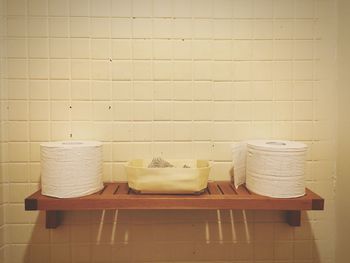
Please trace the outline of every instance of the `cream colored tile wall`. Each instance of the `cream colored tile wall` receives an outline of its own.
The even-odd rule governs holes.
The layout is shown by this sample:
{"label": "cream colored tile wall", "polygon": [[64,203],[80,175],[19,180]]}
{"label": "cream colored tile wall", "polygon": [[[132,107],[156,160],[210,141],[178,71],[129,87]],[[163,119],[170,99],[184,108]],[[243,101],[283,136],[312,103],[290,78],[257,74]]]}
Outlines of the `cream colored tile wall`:
{"label": "cream colored tile wall", "polygon": [[349,67],[350,49],[348,48],[350,43],[350,35],[347,29],[347,25],[350,23],[350,19],[345,11],[350,9],[350,2],[342,0],[338,2],[338,16],[339,21],[338,26],[338,74],[339,78],[338,87],[339,91],[338,104],[338,147],[337,170],[336,204],[337,233],[336,244],[336,262],[339,263],[346,262],[350,255],[347,244],[350,242],[350,236],[344,231],[345,230],[350,219],[350,213],[348,209],[348,204],[347,200],[349,195],[348,190],[350,186],[350,181],[349,177],[350,169],[350,165],[348,160],[350,145],[350,141],[348,137],[350,130],[350,122],[348,116],[349,109],[348,101],[350,98],[349,82],[350,78],[348,72]]}
{"label": "cream colored tile wall", "polygon": [[6,8],[5,1],[0,1],[0,263],[5,261],[5,234],[5,200],[6,202],[5,193],[5,175],[7,175],[6,166],[7,168],[6,139],[6,123],[7,113],[5,109],[7,103],[6,90],[4,80],[6,64],[5,54],[6,48],[5,42],[6,32]]}
{"label": "cream colored tile wall", "polygon": [[[6,208],[6,262],[92,262],[179,261],[276,262],[334,262],[334,242],[332,233],[334,226],[333,199],[335,155],[335,66],[334,54],[336,47],[335,1],[326,0],[92,0],[7,0],[7,36],[8,140],[8,182],[4,190],[10,196]],[[23,211],[23,198],[39,187],[40,172],[39,161],[39,145],[41,141],[91,139],[104,141],[104,181],[125,180],[122,164],[130,158],[160,156],[167,158],[205,158],[215,161],[211,179],[227,179],[230,166],[230,142],[250,138],[274,138],[299,140],[308,144],[307,185],[327,198],[325,212],[304,213],[302,228],[291,228],[283,223],[283,214],[278,212],[226,211],[131,211],[87,212],[67,213],[63,226],[55,230],[44,230],[43,214]]]}

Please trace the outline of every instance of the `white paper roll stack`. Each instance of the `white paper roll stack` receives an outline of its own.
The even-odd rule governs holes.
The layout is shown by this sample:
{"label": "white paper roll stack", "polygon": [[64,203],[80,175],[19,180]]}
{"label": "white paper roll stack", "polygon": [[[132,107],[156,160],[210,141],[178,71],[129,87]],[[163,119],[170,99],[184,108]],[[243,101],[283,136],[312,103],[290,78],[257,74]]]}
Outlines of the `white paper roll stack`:
{"label": "white paper roll stack", "polygon": [[[258,194],[271,197],[280,198],[286,198],[299,197],[305,195],[305,162],[307,146],[303,143],[291,141],[269,140],[254,140],[245,143],[246,147],[243,151],[242,142],[239,147],[233,146],[234,167],[238,149],[241,155],[246,155],[245,161],[245,165],[237,165],[240,167],[245,166],[245,179],[246,187],[251,191]],[[238,180],[242,181],[242,171],[237,171]]]}
{"label": "white paper roll stack", "polygon": [[45,195],[60,198],[69,198],[85,196],[97,192],[103,188],[102,173],[102,143],[95,141],[63,141],[59,142],[49,142],[40,144],[41,156],[41,176],[42,194]]}

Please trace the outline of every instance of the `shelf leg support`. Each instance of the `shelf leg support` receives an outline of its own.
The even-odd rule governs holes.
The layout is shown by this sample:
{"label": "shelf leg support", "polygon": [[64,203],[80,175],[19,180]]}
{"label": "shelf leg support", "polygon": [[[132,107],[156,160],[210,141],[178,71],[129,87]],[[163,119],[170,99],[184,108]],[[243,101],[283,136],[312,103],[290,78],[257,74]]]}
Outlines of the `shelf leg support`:
{"label": "shelf leg support", "polygon": [[290,210],[286,212],[286,220],[289,225],[292,226],[296,227],[297,226],[301,226],[301,211],[299,210]]}
{"label": "shelf leg support", "polygon": [[49,229],[54,229],[58,227],[61,224],[62,220],[62,215],[63,217],[62,211],[53,211],[50,210],[46,211],[46,228]]}

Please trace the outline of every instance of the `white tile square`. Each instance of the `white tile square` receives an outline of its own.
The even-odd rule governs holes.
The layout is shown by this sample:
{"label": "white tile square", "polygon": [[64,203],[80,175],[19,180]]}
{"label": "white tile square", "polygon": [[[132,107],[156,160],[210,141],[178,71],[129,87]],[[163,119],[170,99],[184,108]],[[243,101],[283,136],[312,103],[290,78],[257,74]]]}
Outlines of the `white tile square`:
{"label": "white tile square", "polygon": [[112,18],[111,24],[112,22],[111,28],[112,38],[130,38],[132,35],[132,20],[129,18]]}
{"label": "white tile square", "polygon": [[111,103],[107,102],[94,102],[93,105],[93,120],[98,121],[111,121],[112,119],[113,114],[113,110],[111,106]]}
{"label": "white tile square", "polygon": [[49,141],[50,139],[50,122],[43,121],[45,122],[39,121],[41,122],[31,122],[30,125],[30,140],[36,142],[42,142]]}
{"label": "white tile square", "polygon": [[33,101],[33,100],[29,102],[29,114],[30,120],[49,120],[50,118],[50,105],[48,101]]}
{"label": "white tile square", "polygon": [[150,81],[135,81],[133,84],[133,99],[136,100],[146,100],[150,101],[153,99],[154,83]]}
{"label": "white tile square", "polygon": [[187,0],[173,0],[173,8],[174,16],[177,17],[187,17],[187,18],[191,17],[192,13],[192,2]]}
{"label": "white tile square", "polygon": [[91,37],[96,38],[110,38],[111,34],[111,20],[108,18],[103,17],[99,17],[97,18],[91,18],[90,23],[91,21]]}
{"label": "white tile square", "polygon": [[122,141],[129,142],[133,140],[133,124],[130,122],[114,122],[113,125],[113,141],[117,141],[118,142]]}
{"label": "white tile square", "polygon": [[176,60],[189,60],[192,58],[194,49],[192,46],[192,43],[194,42],[187,40],[173,40],[172,43],[172,54],[171,53],[171,47],[167,52],[168,56],[171,56],[173,54],[173,59]]}
{"label": "white tile square", "polygon": [[172,20],[174,19],[168,18],[158,18],[153,20],[153,37],[156,38],[170,38],[172,37],[173,25]]}
{"label": "white tile square", "polygon": [[90,11],[91,16],[98,17],[106,17],[110,16],[111,12],[111,0],[91,0],[90,3],[90,7],[91,13]]}
{"label": "white tile square", "polygon": [[28,69],[27,67],[28,61],[24,59],[8,59],[7,62],[7,74],[8,78],[22,79],[27,77],[28,75]]}
{"label": "white tile square", "polygon": [[49,74],[48,60],[46,59],[30,59],[28,62],[29,73],[29,77],[32,79],[47,79]]}
{"label": "white tile square", "polygon": [[12,121],[10,122],[9,123],[8,130],[9,136],[9,140],[13,142],[26,142],[28,139],[29,135],[28,122],[24,121]]}
{"label": "white tile square", "polygon": [[91,73],[90,70],[91,66],[90,68],[91,63],[89,60],[85,59],[76,59],[71,61],[71,75],[72,79],[78,80],[89,79]]}
{"label": "white tile square", "polygon": [[133,59],[151,59],[153,55],[152,48],[152,40],[135,40],[132,42],[133,54]]}
{"label": "white tile square", "polygon": [[50,62],[50,78],[53,79],[69,79],[70,75],[70,61],[67,59],[51,59]]}
{"label": "white tile square", "polygon": [[256,81],[258,82],[254,82],[252,86],[253,86],[253,94],[254,100],[272,100],[273,98],[273,82],[271,81]]}
{"label": "white tile square", "polygon": [[170,80],[172,77],[172,72],[173,66],[171,62],[167,61],[155,61],[153,62],[154,78],[156,80]]}
{"label": "white tile square", "polygon": [[213,23],[211,19],[196,19],[195,18],[193,27],[194,26],[193,30],[194,34],[194,38],[199,39],[208,39],[212,38],[213,34]]}
{"label": "white tile square", "polygon": [[90,27],[90,18],[88,17],[70,17],[70,36],[73,37],[89,37],[91,36],[90,33],[91,32]]}
{"label": "white tile square", "polygon": [[81,0],[70,0],[70,15],[73,16],[88,16],[89,14],[89,1]]}
{"label": "white tile square", "polygon": [[233,1],[229,0],[215,0],[217,1],[213,1],[213,17],[216,18],[232,18],[233,14]]}
{"label": "white tile square", "polygon": [[213,38],[216,39],[231,39],[233,31],[232,24],[232,20],[230,19],[221,19],[219,20],[213,20]]}
{"label": "white tile square", "polygon": [[[172,41],[170,40],[165,40],[161,39],[163,40],[153,40],[153,46],[150,47],[154,50],[152,50],[153,58],[157,60],[161,59],[165,59],[169,60],[171,59],[173,55],[172,54]],[[176,49],[177,50],[178,49],[174,48],[174,54]]]}
{"label": "white tile square", "polygon": [[231,101],[233,97],[233,83],[231,82],[223,82],[219,81],[221,82],[214,82],[213,89],[213,94],[212,96],[213,100],[218,101]]}
{"label": "white tile square", "polygon": [[133,107],[134,105],[134,120],[139,121],[144,121],[153,120],[154,118],[154,111],[153,102],[152,102],[136,101],[138,102],[134,102]]}
{"label": "white tile square", "polygon": [[240,121],[250,121],[252,118],[252,104],[249,102],[235,102],[234,107],[234,119]]}
{"label": "white tile square", "polygon": [[213,96],[213,85],[211,81],[197,81],[195,82],[194,83],[194,92],[193,96],[194,100],[198,101],[205,100],[211,100]]}
{"label": "white tile square", "polygon": [[25,2],[25,0],[12,0],[7,3],[7,8],[6,10],[8,15],[16,15],[20,16],[21,15],[25,15],[26,13],[27,6]]}
{"label": "white tile square", "polygon": [[130,59],[133,57],[132,48],[132,44],[131,40],[112,40],[112,58],[115,59]]}
{"label": "white tile square", "polygon": [[189,81],[177,81],[173,83],[173,94],[172,99],[176,101],[188,101],[192,100],[193,96],[193,90],[192,83]]}
{"label": "white tile square", "polygon": [[273,37],[273,24],[272,20],[264,20],[260,21],[255,21],[254,24],[254,28],[253,35],[255,39],[272,39]]}
{"label": "white tile square", "polygon": [[157,121],[170,121],[172,118],[172,103],[167,101],[157,101],[159,102],[154,102],[154,119]]}
{"label": "white tile square", "polygon": [[6,34],[10,37],[26,37],[27,30],[26,32],[27,24],[27,22],[25,18],[26,17],[18,17],[14,16],[16,17],[8,17],[7,22],[7,30],[8,34]]}
{"label": "white tile square", "polygon": [[173,64],[173,79],[176,80],[191,80],[192,76],[192,62],[188,61],[174,61]]}
{"label": "white tile square", "polygon": [[220,141],[232,141],[234,138],[233,122],[219,122],[215,121],[213,125],[213,140],[217,142]]}
{"label": "white tile square", "polygon": [[71,96],[72,100],[91,100],[92,96],[90,81],[86,80],[73,80],[71,83]]}
{"label": "white tile square", "polygon": [[244,101],[251,100],[252,98],[252,87],[251,82],[247,81],[237,81],[233,83],[234,89],[234,99],[237,101]]}
{"label": "white tile square", "polygon": [[123,121],[133,120],[133,115],[134,109],[133,104],[132,102],[124,101],[118,101],[113,104],[114,113],[113,118],[114,120]]}
{"label": "white tile square", "polygon": [[254,0],[254,17],[257,18],[273,18],[273,10],[274,10],[273,6],[274,0]]}
{"label": "white tile square", "polygon": [[229,61],[215,61],[212,63],[213,77],[212,75],[213,80],[218,81],[228,81],[232,80],[233,76],[233,64]]}
{"label": "white tile square", "polygon": [[210,0],[194,0],[192,1],[193,15],[196,19],[197,17],[202,18],[208,18],[212,17],[213,12],[213,8],[212,1]]}
{"label": "white tile square", "polygon": [[172,22],[172,30],[173,32],[172,37],[176,39],[191,39],[193,34],[193,29],[192,20],[190,19],[173,19]]}
{"label": "white tile square", "polygon": [[91,48],[90,39],[88,38],[72,38],[70,39],[71,43],[71,54],[72,58],[81,58],[79,59],[85,58],[89,58],[90,56],[90,46]]}
{"label": "white tile square", "polygon": [[72,102],[71,117],[73,121],[81,121],[92,120],[93,118],[93,104],[92,102],[84,101],[74,101]]}
{"label": "white tile square", "polygon": [[257,41],[253,41],[253,57],[252,55],[253,60],[272,60],[274,51],[273,48],[274,48],[272,40],[255,40]]}
{"label": "white tile square", "polygon": [[69,1],[67,0],[49,0],[48,5],[48,10],[49,16],[68,16],[69,14]]}
{"label": "white tile square", "polygon": [[136,141],[151,141],[152,139],[152,123],[150,122],[134,122],[133,125],[133,132],[134,130],[133,136],[133,140]]}
{"label": "white tile square", "polygon": [[111,65],[109,61],[107,60],[96,60],[91,62],[91,78],[95,80],[106,80],[110,79],[110,71]]}
{"label": "white tile square", "polygon": [[195,61],[194,63],[194,67],[193,72],[195,81],[196,80],[210,80],[212,79],[213,67],[211,62],[209,61]]}
{"label": "white tile square", "polygon": [[28,20],[27,29],[28,27],[28,36],[31,37],[47,37],[48,35],[48,19],[45,17],[29,17]]}
{"label": "white tile square", "polygon": [[50,96],[51,100],[68,100],[70,97],[70,84],[68,80],[50,80],[49,84],[50,88]]}
{"label": "white tile square", "polygon": [[213,122],[207,121],[197,121],[193,123],[193,139],[197,141],[208,141],[212,140],[213,136]]}
{"label": "white tile square", "polygon": [[68,121],[70,118],[70,114],[71,110],[70,107],[70,103],[66,101],[54,101],[52,102],[51,103],[51,120],[54,121]]}
{"label": "white tile square", "polygon": [[130,17],[132,14],[132,0],[113,0],[112,2],[111,13],[113,17]]}
{"label": "white tile square", "polygon": [[213,41],[203,40],[194,40],[192,43],[192,47],[193,53],[192,55],[194,59],[199,60],[208,60],[212,58],[214,54],[213,53]]}
{"label": "white tile square", "polygon": [[192,102],[184,102],[178,101],[173,103],[173,120],[177,120],[181,121],[192,120],[194,107],[193,106]]}
{"label": "white tile square", "polygon": [[26,80],[10,80],[10,78],[7,82],[8,92],[8,99],[11,100],[22,100],[20,99],[26,100],[28,97],[29,92],[28,83]]}
{"label": "white tile square", "polygon": [[232,30],[234,39],[251,39],[253,34],[253,22],[252,20],[248,20],[236,19],[232,21],[233,25],[233,29]]}
{"label": "white tile square", "polygon": [[214,102],[211,111],[213,111],[213,119],[216,120],[220,120],[222,121],[227,120],[225,121],[233,120],[234,118],[234,104],[231,102]]}
{"label": "white tile square", "polygon": [[48,51],[49,49],[48,40],[44,38],[30,38],[29,40],[28,38],[29,53],[29,57],[32,58],[48,58]]}
{"label": "white tile square", "polygon": [[133,90],[132,83],[128,81],[114,81],[112,84],[112,100],[122,100],[120,101],[127,100],[131,100],[133,97]]}
{"label": "white tile square", "polygon": [[213,59],[218,60],[231,60],[232,58],[232,44],[231,40],[214,40],[213,42],[212,40]]}
{"label": "white tile square", "polygon": [[70,58],[70,43],[69,39],[63,38],[51,38],[50,41],[49,45],[50,49],[50,57],[53,58]]}
{"label": "white tile square", "polygon": [[252,59],[253,47],[252,49],[253,41],[251,40],[234,40],[232,46],[232,58],[235,60],[250,60]]}
{"label": "white tile square", "polygon": [[29,94],[30,94],[29,98],[35,100],[45,100],[49,99],[49,85],[48,81],[44,80],[32,80],[30,81],[29,82]]}
{"label": "white tile square", "polygon": [[70,28],[69,25],[69,18],[67,17],[49,17],[49,36],[52,37],[68,37]]}
{"label": "white tile square", "polygon": [[233,3],[233,14],[234,18],[252,18],[253,16],[253,0],[234,0]]}
{"label": "white tile square", "polygon": [[171,17],[173,16],[172,1],[173,0],[153,0],[153,16],[156,17]]}
{"label": "white tile square", "polygon": [[91,58],[94,59],[102,59],[106,60],[110,58],[111,56],[111,44],[110,40],[106,39],[92,39],[91,42]]}
{"label": "white tile square", "polygon": [[45,16],[47,15],[48,7],[48,1],[46,0],[28,0],[28,14],[31,16]]}
{"label": "white tile square", "polygon": [[193,137],[192,127],[192,123],[190,122],[174,122],[172,126],[173,132],[173,140],[176,141],[191,141]]}
{"label": "white tile square", "polygon": [[214,106],[212,102],[208,102],[202,101],[204,102],[194,102],[194,107],[193,112],[194,116],[194,120],[204,121],[208,121],[213,119],[214,115],[214,111],[213,108]]}
{"label": "white tile square", "polygon": [[7,39],[7,56],[10,58],[26,58],[27,56],[27,47],[26,40],[23,38],[9,38],[11,39]]}
{"label": "white tile square", "polygon": [[118,61],[113,61],[112,64],[112,79],[115,80],[126,80],[131,79],[133,71],[133,66],[131,61],[124,61],[120,60]]}
{"label": "white tile square", "polygon": [[172,130],[172,126],[171,122],[154,122],[153,125],[153,139],[156,141],[171,141],[173,137]]}
{"label": "white tile square", "polygon": [[153,15],[152,4],[152,0],[133,0],[133,16],[136,17],[150,17]]}

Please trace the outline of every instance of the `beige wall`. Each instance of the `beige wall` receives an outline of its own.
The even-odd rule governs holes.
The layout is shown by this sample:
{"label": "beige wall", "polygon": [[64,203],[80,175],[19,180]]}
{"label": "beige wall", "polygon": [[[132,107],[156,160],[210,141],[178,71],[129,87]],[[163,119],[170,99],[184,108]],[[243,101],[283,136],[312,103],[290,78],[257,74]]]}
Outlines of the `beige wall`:
{"label": "beige wall", "polygon": [[[70,0],[7,0],[7,62],[6,87],[8,91],[8,179],[4,185],[9,197],[6,207],[6,262],[98,262],[171,261],[284,262],[305,263],[334,261],[334,196],[335,138],[336,62],[334,58],[336,50],[336,6],[333,0],[136,0]],[[139,157],[143,158],[161,155],[167,158],[206,158],[215,161],[211,179],[227,179],[231,163],[230,142],[249,138],[273,138],[299,140],[308,144],[307,185],[326,198],[326,211],[303,213],[302,228],[292,228],[283,223],[283,212],[223,211],[177,211],[167,212],[153,211],[85,212],[67,213],[63,226],[55,230],[46,230],[43,225],[43,214],[23,211],[23,198],[39,187],[40,172],[39,161],[39,143],[50,140],[91,139],[104,141],[104,181],[126,180],[122,165],[128,159]]]}
{"label": "beige wall", "polygon": [[344,231],[344,229],[348,229],[348,224],[350,220],[349,202],[347,200],[349,196],[350,178],[350,165],[349,161],[350,151],[350,142],[349,138],[350,130],[350,121],[349,117],[350,107],[349,103],[350,95],[350,78],[349,74],[350,70],[350,65],[349,61],[350,57],[350,35],[348,27],[350,23],[349,10],[350,12],[350,4],[348,1],[340,0],[338,3],[338,12],[339,16],[338,29],[338,56],[339,62],[338,71],[339,76],[338,117],[338,148],[337,171],[336,203],[337,207],[336,215],[337,221],[337,232],[336,255],[336,262],[339,263],[348,262],[350,254],[349,250],[350,236],[349,231]]}
{"label": "beige wall", "polygon": [[6,113],[5,108],[7,103],[6,90],[4,83],[5,67],[5,53],[6,19],[6,10],[5,1],[0,1],[0,262],[4,262],[5,260],[4,256],[5,246],[6,245],[5,240],[5,191],[4,193],[5,185],[5,174],[7,174],[6,167],[6,142],[5,138],[6,130],[6,123],[5,125],[6,117]]}

